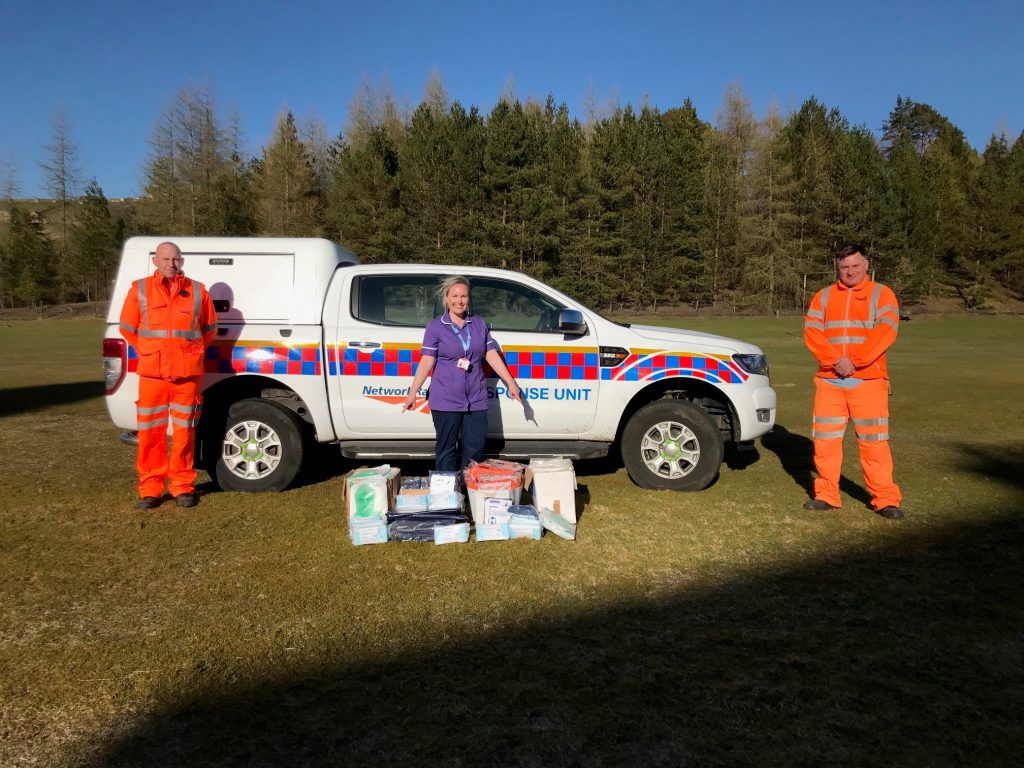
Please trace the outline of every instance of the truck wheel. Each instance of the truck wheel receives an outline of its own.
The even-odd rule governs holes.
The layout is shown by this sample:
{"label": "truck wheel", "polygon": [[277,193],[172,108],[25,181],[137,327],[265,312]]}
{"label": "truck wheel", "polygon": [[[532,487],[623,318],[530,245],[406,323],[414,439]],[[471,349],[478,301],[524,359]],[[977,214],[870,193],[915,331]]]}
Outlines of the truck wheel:
{"label": "truck wheel", "polygon": [[250,492],[283,490],[294,480],[302,464],[305,445],[299,419],[286,408],[265,399],[246,399],[236,403],[229,409],[226,426],[215,468],[216,483],[224,490]]}
{"label": "truck wheel", "polygon": [[621,450],[623,463],[632,480],[643,489],[693,491],[705,489],[716,477],[723,458],[724,446],[721,434],[706,412],[686,401],[675,399],[664,399],[646,405],[634,414],[627,424],[622,435]]}

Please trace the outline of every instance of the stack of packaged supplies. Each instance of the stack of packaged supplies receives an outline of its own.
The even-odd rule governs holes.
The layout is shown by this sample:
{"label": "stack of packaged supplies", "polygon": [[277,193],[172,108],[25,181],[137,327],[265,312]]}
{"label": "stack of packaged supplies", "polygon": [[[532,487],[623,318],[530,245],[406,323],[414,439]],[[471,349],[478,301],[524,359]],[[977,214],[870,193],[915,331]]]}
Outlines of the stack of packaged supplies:
{"label": "stack of packaged supplies", "polygon": [[396,488],[401,482],[400,470],[385,464],[378,467],[357,470],[347,475],[344,481],[343,490],[350,537],[354,546],[387,542],[388,536],[386,516],[396,494]]}
{"label": "stack of packaged supplies", "polygon": [[464,511],[464,496],[458,492],[458,473],[431,472],[430,478],[407,478],[403,480],[392,510],[387,513],[387,527],[389,539],[397,541],[432,541],[437,544],[454,543],[466,543],[469,539],[469,520]]}
{"label": "stack of packaged supplies", "polygon": [[474,523],[478,527],[482,525],[499,525],[509,522],[508,508],[519,503],[523,485],[524,469],[523,465],[513,462],[496,459],[491,459],[479,463],[471,462],[464,472],[464,477]]}
{"label": "stack of packaged supplies", "polygon": [[[403,477],[399,469],[386,465],[355,470],[343,479],[343,492],[350,537],[354,545],[400,541],[432,541],[436,544],[467,543],[470,537],[471,519],[466,507],[467,497],[478,542],[524,538],[540,540],[545,529],[565,539],[574,540],[576,535],[575,474],[571,461],[563,458],[532,459],[528,468],[516,462],[493,459],[470,464],[463,473],[431,471],[428,477]],[[531,490],[533,504],[519,504],[523,487]],[[460,493],[464,481],[467,495]]]}

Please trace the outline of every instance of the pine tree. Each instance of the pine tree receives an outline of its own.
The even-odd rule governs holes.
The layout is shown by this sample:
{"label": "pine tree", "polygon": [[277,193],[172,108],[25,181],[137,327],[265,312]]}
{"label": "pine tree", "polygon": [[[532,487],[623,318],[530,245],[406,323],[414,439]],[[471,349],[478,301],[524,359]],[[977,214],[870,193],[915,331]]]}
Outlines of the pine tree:
{"label": "pine tree", "polygon": [[7,236],[3,251],[4,286],[11,304],[31,305],[54,302],[57,295],[56,290],[57,277],[55,268],[56,250],[38,218],[25,212],[19,206],[13,206],[11,210]]}
{"label": "pine tree", "polygon": [[665,298],[670,301],[706,300],[699,287],[701,267],[700,233],[706,225],[704,204],[703,170],[706,163],[706,144],[709,127],[699,119],[691,102],[688,98],[681,107],[668,110],[663,115],[666,158],[664,244],[661,281],[665,288]]}
{"label": "pine tree", "polygon": [[745,266],[740,284],[752,303],[761,310],[778,313],[781,309],[802,304],[802,265],[800,259],[800,219],[793,211],[798,190],[793,167],[788,158],[788,144],[783,121],[777,109],[772,107],[761,123],[754,144],[754,151],[749,172],[743,179],[738,241],[740,249],[745,253]]}
{"label": "pine tree", "polygon": [[317,217],[318,201],[314,192],[314,184],[304,145],[300,141],[294,117],[289,110],[278,118],[271,143],[264,150],[262,159],[256,172],[256,207],[259,232],[263,236],[306,237],[318,234]]}
{"label": "pine tree", "polygon": [[72,232],[72,265],[71,274],[74,280],[74,292],[86,301],[100,300],[116,266],[118,242],[115,238],[116,229],[112,219],[107,201],[100,187],[93,178],[85,187],[77,217]]}
{"label": "pine tree", "polygon": [[56,200],[59,212],[57,226],[56,261],[54,265],[54,282],[57,300],[63,303],[68,279],[70,211],[70,205],[77,192],[80,181],[80,172],[78,164],[78,145],[71,139],[70,125],[63,108],[59,107],[55,114],[52,126],[52,141],[46,148],[47,157],[40,165],[45,174],[47,191]]}

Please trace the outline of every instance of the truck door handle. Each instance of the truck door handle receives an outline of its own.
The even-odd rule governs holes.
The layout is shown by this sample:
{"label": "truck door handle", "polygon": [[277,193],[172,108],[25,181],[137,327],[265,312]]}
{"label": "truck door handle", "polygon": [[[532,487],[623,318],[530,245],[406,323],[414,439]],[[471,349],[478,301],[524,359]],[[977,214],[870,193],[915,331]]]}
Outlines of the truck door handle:
{"label": "truck door handle", "polygon": [[373,341],[351,341],[347,343],[349,347],[364,348],[377,348],[381,347],[381,343]]}

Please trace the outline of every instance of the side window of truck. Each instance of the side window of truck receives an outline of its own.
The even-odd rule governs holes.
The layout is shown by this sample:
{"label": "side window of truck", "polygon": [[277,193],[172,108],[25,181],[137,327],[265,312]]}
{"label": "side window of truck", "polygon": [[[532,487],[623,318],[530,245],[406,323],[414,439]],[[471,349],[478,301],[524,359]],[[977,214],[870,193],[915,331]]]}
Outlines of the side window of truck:
{"label": "side window of truck", "polygon": [[471,277],[472,290],[471,294],[472,312],[486,320],[494,330],[556,332],[561,305],[530,287],[499,279]]}
{"label": "side window of truck", "polygon": [[439,278],[435,275],[411,275],[389,274],[357,277],[352,295],[351,315],[360,321],[382,325],[425,327],[439,312],[435,296]]}

